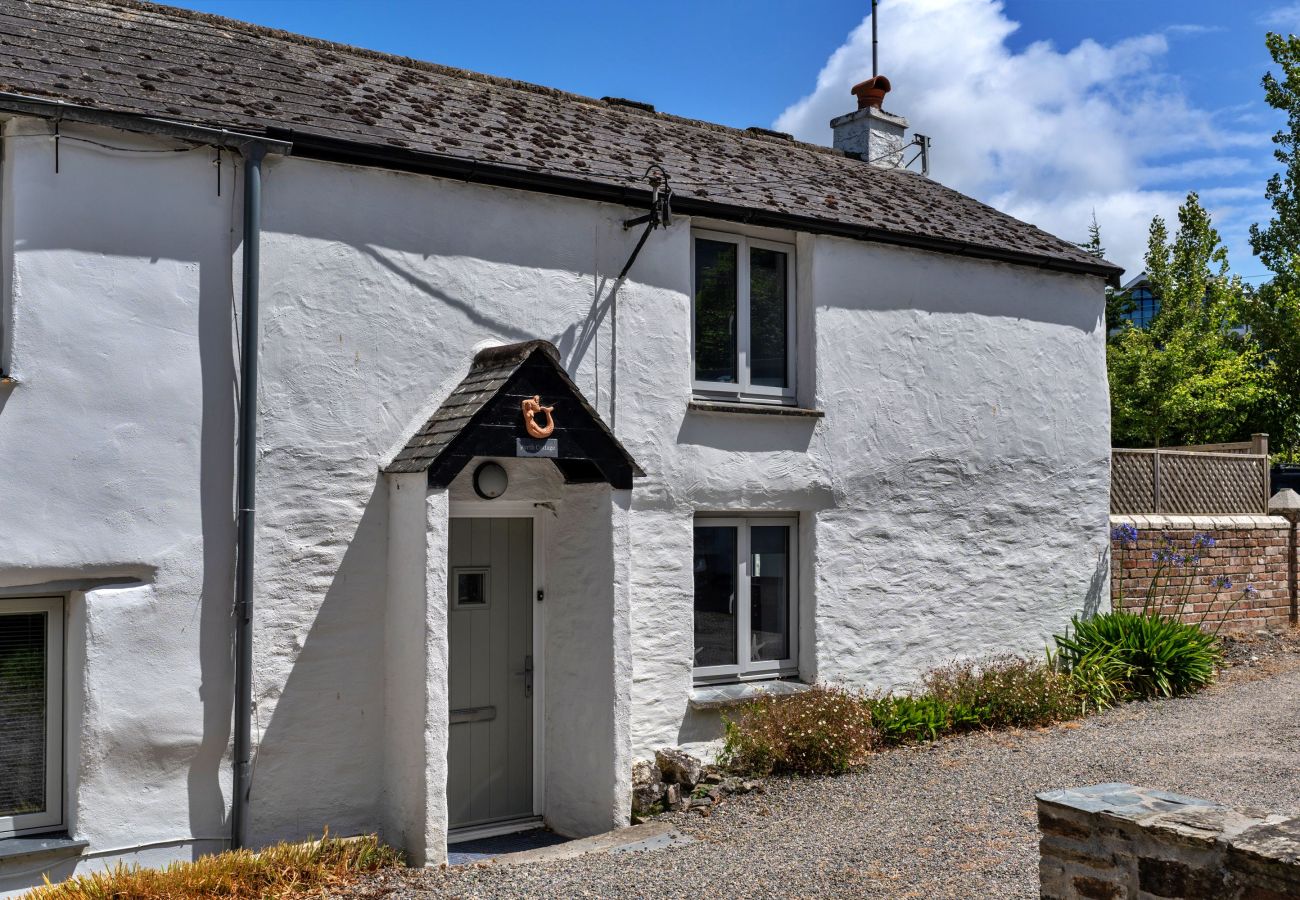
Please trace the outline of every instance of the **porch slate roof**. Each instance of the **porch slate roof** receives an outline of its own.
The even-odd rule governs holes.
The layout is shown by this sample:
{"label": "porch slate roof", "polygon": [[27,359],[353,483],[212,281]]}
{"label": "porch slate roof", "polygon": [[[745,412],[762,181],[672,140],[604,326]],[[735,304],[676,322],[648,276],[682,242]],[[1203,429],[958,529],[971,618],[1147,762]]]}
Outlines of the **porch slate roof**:
{"label": "porch slate roof", "polygon": [[557,349],[548,340],[534,340],[484,349],[476,354],[467,375],[384,469],[388,473],[414,473],[430,470],[451,452],[458,436],[475,424],[526,363],[537,357],[546,360],[553,372],[585,413],[588,420],[582,424],[601,435],[612,453],[618,457],[634,476],[644,476],[644,472],[618,440],[563,368]]}
{"label": "porch slate roof", "polygon": [[1117,278],[1121,270],[1072,244],[913,172],[875,168],[827,147],[798,142],[763,129],[740,130],[655,112],[609,98],[603,100],[291,34],[216,16],[131,0],[8,0],[0,6],[0,90],[106,110],[233,129],[295,142],[294,153],[349,160],[365,149],[367,164],[408,167],[420,159],[462,165],[466,177],[487,181],[513,171],[536,189],[642,205],[648,195],[643,175],[652,163],[663,167],[685,212],[754,221],[947,252]]}

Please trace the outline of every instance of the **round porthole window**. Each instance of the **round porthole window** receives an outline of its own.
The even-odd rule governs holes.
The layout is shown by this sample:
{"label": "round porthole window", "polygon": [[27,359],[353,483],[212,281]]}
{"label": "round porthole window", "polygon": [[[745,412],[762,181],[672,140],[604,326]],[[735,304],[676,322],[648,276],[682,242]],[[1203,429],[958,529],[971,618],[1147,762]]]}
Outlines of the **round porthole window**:
{"label": "round porthole window", "polygon": [[473,485],[475,492],[480,498],[489,500],[498,498],[505,493],[508,485],[508,477],[506,471],[500,464],[493,462],[485,462],[477,467],[473,475]]}

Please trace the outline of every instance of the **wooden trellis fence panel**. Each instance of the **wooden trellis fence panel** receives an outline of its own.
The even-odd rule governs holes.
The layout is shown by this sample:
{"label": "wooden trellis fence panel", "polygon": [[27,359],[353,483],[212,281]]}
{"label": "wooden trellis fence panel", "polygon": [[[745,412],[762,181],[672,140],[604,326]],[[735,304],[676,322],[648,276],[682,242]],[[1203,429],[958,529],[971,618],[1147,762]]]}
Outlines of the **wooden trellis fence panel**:
{"label": "wooden trellis fence panel", "polygon": [[1111,514],[1227,515],[1268,514],[1270,466],[1265,443],[1265,453],[1243,452],[1236,448],[1213,452],[1166,449],[1150,450],[1116,449],[1112,452],[1111,497]]}

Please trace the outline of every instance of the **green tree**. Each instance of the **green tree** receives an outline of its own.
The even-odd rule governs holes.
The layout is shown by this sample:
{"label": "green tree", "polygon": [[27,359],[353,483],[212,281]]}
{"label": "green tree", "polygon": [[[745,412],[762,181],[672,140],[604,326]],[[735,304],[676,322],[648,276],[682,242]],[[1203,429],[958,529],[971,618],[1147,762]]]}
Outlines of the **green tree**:
{"label": "green tree", "polygon": [[1179,228],[1171,240],[1164,220],[1157,216],[1150,226],[1146,268],[1152,291],[1160,300],[1160,310],[1147,329],[1127,327],[1108,345],[1108,368],[1111,388],[1113,441],[1120,446],[1155,446],[1226,441],[1246,436],[1251,412],[1263,403],[1269,391],[1270,367],[1260,355],[1252,337],[1238,328],[1249,290],[1238,277],[1229,277],[1227,252],[1197,194],[1191,192],[1178,212]]}
{"label": "green tree", "polygon": [[1259,427],[1270,434],[1270,443],[1282,459],[1300,461],[1300,38],[1269,33],[1265,42],[1280,74],[1265,73],[1262,82],[1268,104],[1287,115],[1287,125],[1273,136],[1274,156],[1284,169],[1270,177],[1265,191],[1275,213],[1267,226],[1252,225],[1249,235],[1253,251],[1275,276],[1252,297],[1245,310],[1245,321],[1271,365],[1272,386],[1256,412]]}
{"label": "green tree", "polygon": [[[1108,285],[1105,289],[1106,305],[1105,309],[1107,336],[1117,334],[1127,320],[1132,314],[1136,305],[1127,292],[1118,292]],[[1075,244],[1095,258],[1104,262],[1106,250],[1102,242],[1101,232],[1094,209],[1088,231],[1089,235],[1088,240]]]}
{"label": "green tree", "polygon": [[1267,104],[1287,115],[1287,127],[1275,133],[1273,138],[1275,159],[1284,166],[1283,172],[1275,173],[1268,180],[1265,195],[1273,207],[1274,217],[1265,228],[1252,224],[1250,231],[1252,250],[1271,271],[1281,278],[1291,280],[1294,276],[1294,260],[1300,244],[1300,37],[1293,35],[1286,37],[1270,32],[1266,38],[1266,44],[1274,62],[1281,70],[1281,78],[1268,71],[1262,78]]}

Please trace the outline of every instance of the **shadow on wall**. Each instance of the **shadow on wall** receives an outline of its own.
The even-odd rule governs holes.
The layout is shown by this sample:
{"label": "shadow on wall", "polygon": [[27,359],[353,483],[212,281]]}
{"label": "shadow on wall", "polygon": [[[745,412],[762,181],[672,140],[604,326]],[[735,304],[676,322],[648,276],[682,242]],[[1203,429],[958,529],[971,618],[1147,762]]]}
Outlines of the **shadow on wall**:
{"label": "shadow on wall", "polygon": [[416,273],[385,256],[380,250],[370,245],[356,244],[357,249],[424,295],[458,311],[471,323],[485,327],[493,333],[515,341],[529,340],[537,336],[528,331],[517,327],[500,319],[485,315],[470,303],[449,294]]}
{"label": "shadow on wall", "polygon": [[772,452],[779,451],[806,452],[811,444],[818,419],[780,416],[746,416],[687,412],[678,431],[677,440],[679,444],[703,446],[730,452]]}
{"label": "shadow on wall", "polygon": [[1110,599],[1108,585],[1111,573],[1111,549],[1108,547],[1098,554],[1098,561],[1085,596],[1081,614],[1083,618],[1090,618],[1098,614],[1101,610],[1103,603],[1109,603]]}
{"label": "shadow on wall", "polygon": [[[369,245],[356,245],[358,250],[423,296],[458,312],[472,330],[467,334],[447,334],[443,335],[462,351],[487,336],[500,343],[516,342],[544,338],[556,345],[567,371],[575,377],[580,370],[588,352],[598,350],[598,336],[606,318],[610,319],[609,327],[614,330],[618,284],[606,291],[608,279],[602,278],[592,291],[590,307],[580,322],[568,324],[559,334],[517,326],[518,319],[509,320],[488,314],[480,307],[443,289],[421,274],[384,254],[381,248]],[[525,307],[537,298],[520,296],[521,306]],[[606,366],[612,369],[615,363],[611,339],[610,356]],[[600,379],[601,361],[598,356],[592,363]],[[590,400],[599,406],[599,399],[593,395]],[[595,392],[599,393],[599,380]]]}
{"label": "shadow on wall", "polygon": [[[612,277],[629,257],[640,233],[618,228],[626,209],[547,195],[458,183],[433,177],[293,159],[271,160],[265,229],[348,246],[418,292],[464,317],[465,329],[455,328],[455,341],[466,346],[492,336],[504,341],[546,338],[558,345],[570,373],[578,372],[614,309],[622,287]],[[553,316],[547,329],[530,327],[540,286],[571,280],[574,311],[587,304],[587,313],[557,333]],[[455,260],[481,261],[498,268],[473,281],[473,289],[450,289],[432,273],[464,269]],[[637,283],[664,289],[668,276],[663,266],[647,265],[653,248],[648,248],[633,275]],[[356,269],[340,268],[340,273],[356,280]],[[580,223],[575,227],[555,228],[559,220]],[[430,341],[431,354],[445,351]]]}
{"label": "shadow on wall", "polygon": [[[190,763],[187,780],[191,834],[197,837],[214,837],[213,822],[221,822],[221,834],[229,831],[229,804],[222,791],[223,772],[229,778],[229,762],[225,757],[232,733],[233,689],[233,612],[235,541],[233,424],[236,410],[236,374],[230,313],[233,274],[230,266],[202,265],[198,317],[202,405],[200,440],[200,513],[203,542],[203,573],[200,594],[199,652],[200,678],[199,700],[202,706],[202,741]],[[194,857],[202,855],[202,844],[193,844]]]}
{"label": "shadow on wall", "polygon": [[[378,248],[368,245],[357,245],[359,250],[423,295],[459,312],[466,320],[505,341],[526,341],[545,336],[555,344],[570,373],[577,372],[596,339],[607,315],[611,315],[611,328],[616,327],[614,319],[619,284],[606,277],[600,277],[592,294],[590,308],[581,322],[570,324],[559,335],[540,335],[499,318],[488,315],[471,303],[450,294],[409,268],[389,258]],[[616,362],[612,356],[609,363],[612,368]],[[599,358],[594,363],[599,366]]]}
{"label": "shadow on wall", "polygon": [[12,892],[17,896],[41,884],[43,876],[48,878],[50,882],[56,884],[74,875],[79,862],[76,858],[62,861],[42,863],[38,856],[29,865],[10,872],[0,873],[0,895],[7,896]]}
{"label": "shadow on wall", "polygon": [[[383,625],[386,578],[387,493],[378,474],[355,532],[345,540],[346,550],[294,660],[271,717],[257,743],[254,762],[250,819],[254,843],[319,835],[326,826],[339,836],[379,830],[383,785]],[[275,607],[288,599],[268,597],[274,588],[260,594],[262,615],[275,622],[293,621],[293,611]],[[294,640],[298,630],[259,631],[259,643]],[[300,524],[304,534],[311,534],[310,513]],[[260,698],[268,684],[256,684]],[[369,660],[369,667],[357,667],[359,660]]]}
{"label": "shadow on wall", "polygon": [[[726,711],[712,710],[698,710],[688,706],[684,715],[678,732],[677,743],[682,744],[713,741],[721,739],[724,733],[723,715]],[[738,715],[738,710],[734,709],[730,710],[732,716]]]}
{"label": "shadow on wall", "polygon": [[[576,373],[589,350],[598,353],[599,347],[598,341],[600,326],[608,315],[611,332],[608,365],[610,382],[607,388],[612,396],[616,386],[615,382],[617,371],[617,299],[622,282],[603,276],[598,278],[593,292],[591,305],[581,324],[570,324],[554,342],[569,373]],[[598,382],[595,395],[587,398],[598,411],[602,407]],[[598,355],[593,361],[593,367],[600,373],[600,360]],[[609,426],[613,427],[617,423],[611,421]],[[611,409],[610,418],[614,415]]]}

